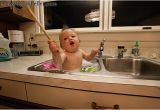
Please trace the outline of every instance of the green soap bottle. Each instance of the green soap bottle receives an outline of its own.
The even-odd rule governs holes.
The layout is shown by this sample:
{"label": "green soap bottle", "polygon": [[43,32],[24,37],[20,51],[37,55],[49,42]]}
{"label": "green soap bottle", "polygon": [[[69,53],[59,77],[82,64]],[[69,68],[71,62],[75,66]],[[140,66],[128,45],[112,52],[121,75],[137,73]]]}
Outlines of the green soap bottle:
{"label": "green soap bottle", "polygon": [[0,63],[2,61],[6,61],[11,59],[12,58],[12,54],[10,49],[9,46],[10,41],[8,39],[4,38],[5,37],[1,34],[3,33],[0,33]]}
{"label": "green soap bottle", "polygon": [[134,47],[137,48],[139,48],[139,41],[135,41]]}

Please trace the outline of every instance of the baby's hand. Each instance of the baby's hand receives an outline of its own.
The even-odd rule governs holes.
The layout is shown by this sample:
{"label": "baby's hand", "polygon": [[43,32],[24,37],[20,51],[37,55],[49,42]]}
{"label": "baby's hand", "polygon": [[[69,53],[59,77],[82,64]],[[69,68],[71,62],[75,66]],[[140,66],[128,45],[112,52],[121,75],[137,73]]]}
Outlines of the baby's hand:
{"label": "baby's hand", "polygon": [[49,48],[53,54],[54,53],[59,52],[59,47],[56,42],[55,42],[51,40],[49,40],[48,43],[49,44]]}
{"label": "baby's hand", "polygon": [[93,48],[91,52],[91,54],[95,55],[100,51],[96,48]]}

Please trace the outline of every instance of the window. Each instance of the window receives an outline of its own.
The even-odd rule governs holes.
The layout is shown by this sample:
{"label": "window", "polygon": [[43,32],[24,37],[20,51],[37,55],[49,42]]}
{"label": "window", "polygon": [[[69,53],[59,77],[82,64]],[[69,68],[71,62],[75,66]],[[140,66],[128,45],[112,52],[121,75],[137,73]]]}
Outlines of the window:
{"label": "window", "polygon": [[93,32],[100,31],[108,31],[121,30],[126,31],[130,30],[132,31],[137,30],[135,31],[142,30],[159,30],[160,28],[160,1],[139,1],[135,0],[132,1],[126,0],[77,0],[73,1],[57,0],[52,1],[50,0],[44,0],[46,1],[42,1],[43,6],[41,6],[41,14],[42,12],[41,20],[44,25],[46,30],[49,31],[56,31],[61,29],[65,26],[67,25],[71,28],[73,28],[78,31],[95,31]]}
{"label": "window", "polygon": [[73,28],[81,30],[102,30],[102,18],[103,13],[102,8],[103,10],[102,2],[104,1],[100,0],[81,0],[69,1],[57,0],[55,1],[47,1],[43,2],[43,7],[41,8],[44,13],[42,21],[44,25],[46,30],[58,29],[62,29],[63,27],[67,25],[68,26],[71,28]]}
{"label": "window", "polygon": [[142,30],[149,29],[160,29],[160,1],[130,1],[112,0],[114,1],[110,2],[110,6],[109,23],[109,29],[112,30],[129,30],[138,29]]}

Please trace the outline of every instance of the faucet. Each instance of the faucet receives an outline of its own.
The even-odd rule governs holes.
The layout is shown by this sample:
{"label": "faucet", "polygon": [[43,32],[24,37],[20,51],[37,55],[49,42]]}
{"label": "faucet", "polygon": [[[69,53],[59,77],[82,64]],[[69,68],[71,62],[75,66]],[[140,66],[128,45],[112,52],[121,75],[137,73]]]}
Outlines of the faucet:
{"label": "faucet", "polygon": [[132,53],[134,56],[135,57],[139,56],[139,48],[133,48],[132,51]]}
{"label": "faucet", "polygon": [[123,53],[127,51],[127,49],[125,49],[125,46],[118,46],[118,58],[123,58]]}
{"label": "faucet", "polygon": [[102,52],[104,49],[104,42],[107,40],[103,39],[100,43],[100,45],[98,55],[99,58],[102,57]]}

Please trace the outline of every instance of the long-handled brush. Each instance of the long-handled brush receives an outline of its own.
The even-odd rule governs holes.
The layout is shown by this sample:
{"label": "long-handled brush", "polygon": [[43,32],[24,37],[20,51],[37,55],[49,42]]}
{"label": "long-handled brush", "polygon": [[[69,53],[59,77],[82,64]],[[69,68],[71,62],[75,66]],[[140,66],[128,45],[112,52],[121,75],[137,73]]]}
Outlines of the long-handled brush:
{"label": "long-handled brush", "polygon": [[[51,38],[43,27],[42,25],[38,20],[33,12],[27,4],[27,8],[31,15],[32,15],[36,22],[40,27],[44,33],[45,35],[48,39],[48,40],[56,43],[56,41],[52,39]],[[59,49],[55,50],[58,52],[59,52]]]}
{"label": "long-handled brush", "polygon": [[[51,40],[50,36],[48,34],[45,30],[42,25],[38,20],[33,12],[27,4],[27,8],[29,12],[35,20],[36,22],[40,27],[44,33],[45,35],[48,39],[49,40]],[[56,42],[54,40],[51,41]]]}

